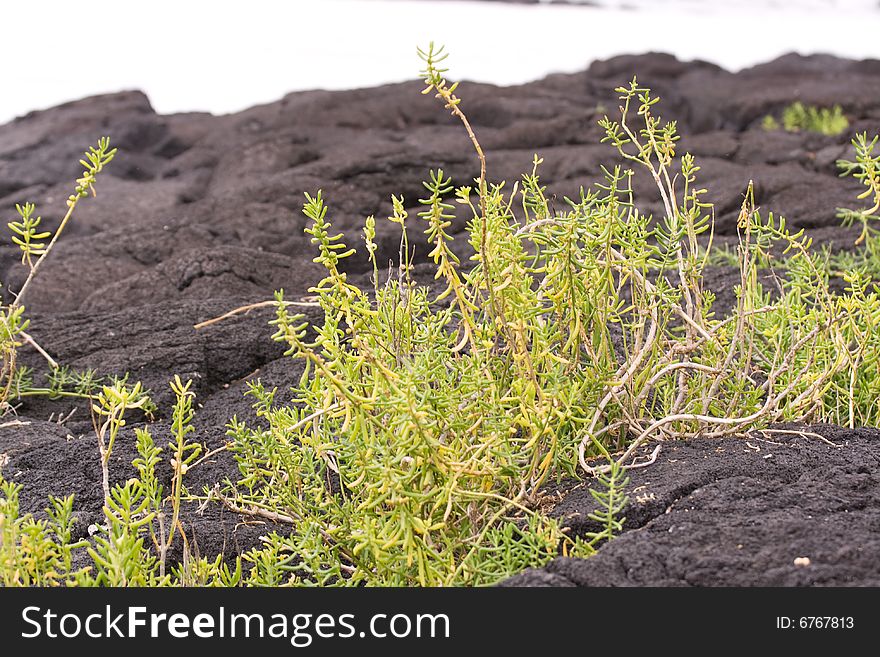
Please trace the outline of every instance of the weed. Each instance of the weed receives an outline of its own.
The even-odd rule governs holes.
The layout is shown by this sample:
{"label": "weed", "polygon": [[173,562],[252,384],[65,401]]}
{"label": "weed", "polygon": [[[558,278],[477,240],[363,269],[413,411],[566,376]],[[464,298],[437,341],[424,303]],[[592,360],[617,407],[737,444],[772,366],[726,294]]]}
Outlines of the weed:
{"label": "weed", "polygon": [[[620,117],[602,119],[603,139],[631,166],[649,173],[663,210],[657,218],[643,214],[631,184],[633,171],[622,166],[604,169],[605,181],[569,200],[565,212],[552,211],[539,177],[540,157],[513,187],[489,180],[484,153],[441,63],[446,55],[432,46],[422,52],[424,84],[462,124],[477,154],[480,172],[473,185],[456,186],[442,170],[430,170],[417,216],[410,217],[404,198],[392,196],[390,218],[401,232],[401,260],[383,283],[375,256],[376,218],[367,218],[362,235],[373,274],[371,291],[351,285],[341,264],[356,253],[334,230],[322,191],[305,197],[304,213],[324,278],[312,288],[324,320],[311,326],[278,291],[272,337],[305,367],[287,398],[255,381],[248,386],[260,423],[252,427],[233,417],[227,429],[242,476],[197,496],[186,493],[183,476],[197,461],[201,447],[191,441],[192,397],[189,384],[174,379],[170,492],[167,496],[156,472],[164,453],[147,429],[137,429],[138,477],[110,488],[107,465],[126,410],[140,404],[138,387],[104,386],[93,407],[102,460],[106,522],[91,541],[71,543],[72,500],[53,500],[45,521],[19,515],[17,486],[3,482],[0,497],[0,575],[6,584],[199,585],[484,585],[562,553],[585,556],[622,531],[629,469],[639,448],[650,440],[741,434],[776,421],[826,420],[850,425],[880,422],[880,300],[871,278],[863,269],[847,270],[845,294],[831,292],[828,254],[812,252],[810,240],[780,217],[758,212],[751,183],[743,192],[736,247],[719,256],[740,270],[735,305],[727,316],[717,316],[702,274],[712,256],[713,209],[698,181],[699,165],[689,153],[677,154],[678,127],[656,115],[658,99],[635,80],[619,88]],[[292,526],[291,534],[271,533],[232,565],[200,558],[184,534],[179,507],[186,500],[217,501],[233,511]],[[542,511],[546,482],[568,476],[594,476],[597,532],[573,537]],[[863,137],[847,170],[867,186],[865,197],[880,198],[873,143]],[[422,232],[441,292],[436,296],[413,278],[412,253]],[[464,267],[451,247],[456,206],[468,216],[469,263]],[[18,238],[36,255],[45,239],[30,211],[24,210]],[[864,244],[872,244],[875,207],[844,217],[865,224]],[[72,571],[71,550],[86,550],[93,566]],[[180,536],[183,559],[168,569],[169,549]],[[765,291],[758,272],[770,269],[778,289]],[[7,334],[18,326],[7,312]]]}
{"label": "weed", "polygon": [[94,186],[98,175],[114,158],[117,149],[110,149],[109,139],[101,138],[96,147],[89,147],[80,163],[85,168],[81,176],[77,179],[74,191],[67,199],[67,211],[54,233],[41,228],[42,217],[35,215],[35,205],[31,203],[17,204],[16,209],[20,219],[8,223],[13,242],[21,250],[21,263],[29,270],[25,281],[9,303],[0,306],[0,355],[2,362],[0,369],[0,408],[8,409],[7,401],[14,382],[18,379],[16,363],[17,350],[24,341],[30,343],[45,357],[53,368],[58,364],[46,353],[26,331],[29,321],[25,318],[23,301],[35,277],[66,227],[80,201],[90,194],[96,195]]}
{"label": "weed", "polygon": [[878,135],[869,141],[866,133],[860,133],[852,141],[856,157],[855,161],[838,160],[837,164],[842,176],[851,176],[862,183],[865,189],[857,198],[862,199],[869,199],[870,206],[862,210],[838,209],[838,216],[845,226],[861,224],[862,230],[855,243],[856,246],[865,242],[870,256],[877,257],[879,231],[871,225],[880,210],[880,155],[873,155],[878,141]]}
{"label": "weed", "polygon": [[[134,463],[140,474],[140,479],[155,517],[155,523],[150,525],[150,534],[159,559],[160,575],[164,576],[166,567],[167,555],[177,532],[186,545],[186,537],[180,522],[181,501],[185,493],[183,477],[202,451],[202,446],[188,441],[188,437],[194,430],[191,424],[193,416],[191,381],[184,383],[176,376],[170,385],[177,399],[173,409],[171,431],[174,439],[168,444],[172,455],[169,460],[172,470],[170,505],[170,520],[166,526],[165,500],[162,487],[155,474],[155,467],[160,462],[162,450],[156,446],[148,429],[136,430],[139,459]],[[189,553],[185,546],[184,553]]]}
{"label": "weed", "polygon": [[[566,214],[551,212],[538,176],[539,160],[511,191],[487,181],[484,155],[455,93],[437,66],[445,56],[432,48],[422,52],[426,93],[434,93],[463,124],[481,163],[476,185],[456,188],[442,170],[431,171],[419,215],[443,291],[435,298],[410,279],[411,222],[402,199],[393,196],[391,221],[400,227],[402,248],[398,275],[380,286],[374,254],[375,218],[368,218],[363,235],[374,274],[373,296],[348,283],[338,264],[355,253],[332,230],[323,194],[307,195],[304,210],[326,276],[314,289],[326,319],[313,328],[278,295],[274,337],[306,365],[290,404],[276,404],[276,392],[255,384],[249,389],[267,429],[230,424],[243,479],[219,495],[231,509],[296,525],[296,536],[269,538],[272,555],[290,554],[283,567],[272,557],[272,578],[328,584],[478,584],[491,582],[519,567],[525,553],[537,564],[559,549],[589,552],[590,543],[574,541],[534,511],[547,478],[584,472],[603,477],[603,541],[621,528],[613,518],[623,506],[621,471],[643,443],[652,439],[731,435],[778,420],[804,420],[831,412],[872,413],[840,380],[851,358],[839,350],[853,332],[843,321],[875,303],[860,287],[841,300],[831,294],[822,264],[801,232],[790,232],[783,218],[759,214],[749,185],[740,213],[737,261],[741,276],[737,304],[729,318],[716,318],[702,282],[713,212],[697,182],[698,165],[689,153],[676,157],[677,127],[653,115],[657,99],[635,82],[620,88],[621,120],[602,119],[605,138],[631,165],[645,168],[654,179],[665,213],[658,220],[639,213],[627,169],[605,169],[606,182],[570,201]],[[468,228],[473,267],[463,269],[450,247],[454,200],[472,216]],[[770,261],[771,248],[790,253],[780,298],[772,300],[757,280],[758,267]],[[262,552],[248,556],[256,565],[264,562]],[[606,465],[591,464],[592,456],[604,457]],[[506,563],[498,554],[519,556]],[[517,198],[523,214],[513,213]]]}
{"label": "weed", "polygon": [[[836,105],[831,108],[822,108],[814,106],[809,106],[797,101],[783,110],[782,117],[782,128],[788,132],[812,132],[830,136],[835,136],[844,132],[849,126],[849,122],[840,106]],[[762,121],[763,129],[769,131],[777,130],[781,127],[779,122],[773,115],[766,115]]]}
{"label": "weed", "polygon": [[601,531],[588,533],[586,537],[594,545],[612,539],[622,531],[625,518],[620,515],[626,507],[628,499],[624,491],[629,482],[629,477],[625,476],[622,466],[615,461],[612,461],[609,471],[598,475],[598,480],[601,485],[601,489],[590,489],[591,494],[599,506],[597,510],[588,514],[588,517],[600,525]]}
{"label": "weed", "polygon": [[[172,473],[170,495],[166,498],[156,470],[163,457],[163,449],[155,445],[151,433],[145,429],[136,429],[138,457],[133,462],[139,476],[109,487],[107,467],[114,443],[124,423],[122,416],[126,409],[138,408],[145,398],[138,388],[120,383],[104,387],[95,404],[96,423],[101,452],[105,501],[103,510],[104,524],[90,527],[91,540],[72,541],[75,521],[72,496],[61,499],[51,497],[44,519],[37,519],[31,514],[20,515],[19,498],[21,485],[5,481],[0,476],[0,583],[6,586],[47,586],[62,585],[95,586],[236,585],[242,581],[241,558],[232,569],[218,556],[212,561],[194,556],[180,520],[181,502],[187,495],[183,482],[184,476],[201,451],[201,445],[190,442],[193,395],[190,382],[184,383],[176,376],[170,385],[177,399],[173,408],[169,448]],[[183,560],[168,572],[167,557],[176,536],[181,536]],[[86,556],[91,565],[73,568],[76,553],[82,563]]]}
{"label": "weed", "polygon": [[93,423],[98,442],[102,473],[102,484],[106,505],[110,504],[109,469],[109,463],[114,445],[120,430],[126,423],[124,416],[127,411],[133,409],[143,409],[148,400],[139,382],[130,387],[123,382],[118,382],[112,385],[103,386],[91,408],[93,413]]}

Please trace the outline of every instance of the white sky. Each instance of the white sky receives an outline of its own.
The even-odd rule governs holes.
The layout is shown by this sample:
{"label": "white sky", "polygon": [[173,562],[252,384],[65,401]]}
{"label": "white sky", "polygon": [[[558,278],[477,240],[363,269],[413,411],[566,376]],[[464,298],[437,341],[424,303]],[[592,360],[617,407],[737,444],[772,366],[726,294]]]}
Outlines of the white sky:
{"label": "white sky", "polygon": [[804,53],[825,52],[857,58],[880,57],[880,11],[873,0],[838,0],[837,8],[825,8],[821,0],[802,0],[799,10],[790,1],[773,6],[756,0],[704,3],[685,0],[640,3],[638,11],[627,9],[469,2],[390,0],[149,0],[141,3],[116,0],[7,0],[0,2],[0,49],[4,87],[0,100],[0,123],[29,111],[90,95],[127,89],[145,90],[159,113],[200,110],[224,113],[275,100],[290,91],[311,88],[348,88],[416,78],[420,65],[414,48],[431,40],[448,45],[451,77],[510,84],[528,81],[555,71],[578,71],[597,58],[655,50],[670,52],[684,59],[703,58],[736,70],[793,50]]}

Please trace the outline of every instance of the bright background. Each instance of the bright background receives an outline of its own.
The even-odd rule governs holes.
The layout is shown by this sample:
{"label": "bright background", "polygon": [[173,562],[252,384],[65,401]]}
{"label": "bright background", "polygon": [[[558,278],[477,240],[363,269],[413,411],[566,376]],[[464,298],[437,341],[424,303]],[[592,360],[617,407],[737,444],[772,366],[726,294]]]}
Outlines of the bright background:
{"label": "bright background", "polygon": [[159,113],[199,110],[224,113],[275,100],[291,91],[312,88],[350,88],[415,78],[420,66],[414,48],[431,40],[448,46],[452,77],[507,84],[525,82],[553,72],[572,72],[585,68],[592,60],[617,54],[664,50],[684,59],[702,58],[734,71],[794,50],[805,54],[821,52],[856,58],[880,58],[880,11],[875,0],[700,1],[690,0],[604,0],[601,7],[437,0],[156,0],[129,2],[120,0],[7,0],[0,3],[0,57],[4,87],[0,100],[0,124],[26,112],[94,94],[130,89],[144,90]]}

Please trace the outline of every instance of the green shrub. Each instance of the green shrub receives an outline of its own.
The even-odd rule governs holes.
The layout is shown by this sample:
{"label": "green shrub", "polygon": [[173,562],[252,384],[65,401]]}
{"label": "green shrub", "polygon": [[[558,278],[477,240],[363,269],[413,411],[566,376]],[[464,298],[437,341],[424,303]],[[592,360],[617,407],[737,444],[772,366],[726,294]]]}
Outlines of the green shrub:
{"label": "green shrub", "polygon": [[[738,264],[741,274],[737,305],[729,316],[717,319],[712,310],[713,295],[701,286],[707,251],[699,245],[711,235],[711,209],[696,181],[699,168],[690,154],[675,157],[676,126],[653,115],[656,98],[635,82],[618,90],[623,107],[620,121],[601,120],[606,138],[627,161],[650,172],[666,212],[656,220],[639,213],[630,184],[632,171],[606,168],[606,182],[570,201],[567,213],[552,214],[538,176],[539,159],[512,191],[487,181],[484,155],[433,49],[424,52],[426,85],[463,124],[482,166],[475,186],[454,187],[442,171],[431,172],[419,217],[444,290],[436,299],[410,279],[411,225],[403,200],[394,197],[392,221],[400,226],[403,245],[399,273],[381,285],[374,253],[375,219],[367,219],[364,236],[376,283],[371,295],[349,284],[338,264],[355,253],[333,233],[322,194],[308,196],[304,210],[327,277],[313,289],[326,313],[323,325],[311,327],[278,296],[275,338],[306,366],[290,403],[276,404],[277,391],[254,385],[250,391],[268,428],[230,426],[244,479],[222,498],[237,510],[289,521],[300,530],[295,536],[272,538],[275,551],[290,551],[290,574],[328,584],[477,584],[490,582],[528,563],[539,563],[563,547],[584,550],[535,512],[547,478],[586,472],[597,476],[627,464],[639,446],[652,439],[736,434],[774,422],[828,417],[853,422],[877,416],[877,403],[860,392],[876,382],[866,365],[853,386],[853,367],[876,360],[876,341],[867,340],[861,355],[845,346],[866,337],[860,317],[875,316],[876,298],[855,275],[848,296],[832,295],[826,269],[802,233],[789,232],[784,219],[757,213],[750,185],[739,218]],[[474,267],[462,268],[450,247],[451,199],[471,213],[468,229]],[[757,270],[780,247],[790,254],[780,297],[771,298],[758,281]],[[522,562],[489,562],[500,538],[514,541]],[[613,464],[595,465],[590,458],[620,450]]]}
{"label": "green shrub", "polygon": [[[249,388],[261,424],[252,427],[233,418],[228,429],[242,476],[195,497],[182,484],[200,449],[188,439],[192,410],[189,386],[175,380],[172,490],[166,498],[154,472],[162,453],[147,430],[137,431],[138,477],[108,490],[104,523],[92,541],[70,544],[71,502],[53,500],[48,521],[18,514],[16,486],[4,483],[0,505],[0,575],[7,584],[484,585],[562,554],[586,555],[622,530],[628,469],[639,447],[651,440],[741,434],[777,421],[827,420],[852,425],[880,421],[880,302],[872,279],[862,268],[846,272],[846,293],[831,292],[828,253],[814,253],[802,232],[791,232],[783,218],[758,213],[751,183],[745,191],[738,221],[739,243],[732,258],[740,273],[736,304],[728,314],[718,317],[701,275],[712,256],[712,209],[696,179],[700,169],[691,154],[676,154],[677,126],[655,115],[657,99],[635,81],[618,89],[622,116],[600,121],[606,141],[632,166],[650,174],[664,211],[659,217],[645,216],[632,190],[632,171],[620,166],[604,170],[606,181],[568,201],[566,212],[552,212],[538,174],[541,159],[512,187],[488,181],[485,156],[441,63],[446,56],[432,47],[423,53],[425,93],[433,93],[463,125],[481,164],[476,184],[456,188],[442,170],[430,171],[418,216],[410,218],[403,198],[393,197],[391,220],[401,231],[400,263],[383,282],[375,256],[376,219],[366,218],[363,239],[373,271],[373,290],[364,291],[349,282],[340,263],[356,254],[333,229],[322,192],[306,196],[307,231],[327,275],[312,289],[324,313],[323,321],[313,327],[277,292],[273,335],[304,368],[289,398],[254,382]],[[290,534],[273,532],[231,566],[190,556],[179,514],[181,500],[218,501],[233,511],[292,526]],[[595,476],[596,530],[576,538],[543,512],[545,483],[567,476]],[[423,233],[441,290],[436,296],[413,278],[412,246],[419,231]],[[469,216],[470,264],[463,267],[450,245],[454,203]],[[104,450],[109,449],[121,402],[111,390],[95,410],[106,422],[96,428]],[[875,163],[866,142],[851,170],[880,199]],[[169,570],[165,560],[175,536],[182,541],[184,560]],[[72,572],[70,550],[86,550],[93,566]],[[779,263],[774,293],[763,288],[758,273]],[[867,222],[877,207],[857,214]]]}
{"label": "green shrub", "polygon": [[[798,101],[782,110],[782,128],[788,132],[798,132],[802,131],[818,133],[831,136],[835,136],[844,132],[849,126],[849,122],[840,106],[836,105],[831,108],[822,108],[814,106],[808,106]],[[766,115],[762,122],[762,127],[766,130],[778,130],[780,125],[776,118],[771,115]]]}

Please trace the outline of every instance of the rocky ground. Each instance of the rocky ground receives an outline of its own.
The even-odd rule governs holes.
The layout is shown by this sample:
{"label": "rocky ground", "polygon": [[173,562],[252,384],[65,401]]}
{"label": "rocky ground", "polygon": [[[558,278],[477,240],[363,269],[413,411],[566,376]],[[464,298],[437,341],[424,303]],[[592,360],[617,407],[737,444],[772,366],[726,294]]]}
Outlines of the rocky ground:
{"label": "rocky ground", "polygon": [[[11,220],[14,203],[32,200],[50,227],[58,224],[83,149],[108,134],[120,153],[98,183],[98,198],[85,201],[29,293],[31,333],[49,353],[67,366],[130,375],[152,389],[160,409],[167,410],[172,397],[167,383],[175,374],[196,380],[198,439],[211,449],[224,445],[227,419],[254,417],[243,392],[252,377],[283,389],[298,375],[270,338],[266,307],[198,330],[193,325],[241,305],[266,300],[281,287],[291,299],[305,296],[318,276],[301,211],[303,193],[323,189],[332,220],[356,246],[365,215],[388,216],[392,192],[415,210],[428,169],[440,166],[462,185],[479,174],[466,134],[415,82],[342,92],[308,91],[226,117],[204,114],[156,115],[144,94],[134,91],[82,100],[20,118],[0,128],[0,206]],[[855,205],[859,185],[838,177],[834,160],[848,155],[853,132],[880,128],[880,62],[790,55],[734,75],[704,62],[683,63],[667,55],[653,54],[596,62],[586,71],[507,88],[463,83],[463,106],[488,154],[489,178],[511,182],[530,169],[534,152],[544,157],[543,177],[558,204],[601,177],[600,165],[616,163],[595,121],[616,111],[614,88],[635,76],[661,96],[663,117],[678,120],[682,147],[697,155],[702,181],[716,207],[716,233],[721,244],[735,239],[735,219],[748,180],[755,180],[758,203],[808,230],[817,243],[847,249],[855,233],[841,229],[835,208]],[[665,446],[654,466],[634,472],[625,533],[587,561],[558,559],[544,569],[522,573],[510,585],[880,585],[879,431],[812,428],[827,440],[802,434],[769,434],[758,439],[699,440]],[[0,464],[4,477],[23,484],[22,509],[38,512],[48,494],[75,494],[79,533],[100,517],[101,495],[98,455],[87,409],[63,402],[28,401],[0,426]],[[267,528],[210,506],[202,515],[188,508],[185,521],[202,554],[236,554],[252,546]],[[760,120],[796,100],[821,106],[842,105],[852,128],[840,137],[763,131]],[[591,499],[582,483],[563,486],[555,511],[575,530],[585,530]],[[237,474],[234,462],[223,452],[190,473],[191,490]],[[14,291],[24,279],[15,248],[0,246],[0,280]],[[716,268],[707,273],[708,286],[725,302],[736,280],[733,270]],[[114,454],[113,477],[130,477],[133,441],[123,437]],[[399,237],[393,226],[380,224],[380,262],[396,257]],[[366,281],[367,259],[351,258],[350,275]],[[642,199],[654,199],[649,179],[635,179]],[[23,361],[45,371],[38,355],[24,351]],[[168,418],[161,415],[152,433],[163,437]]]}

